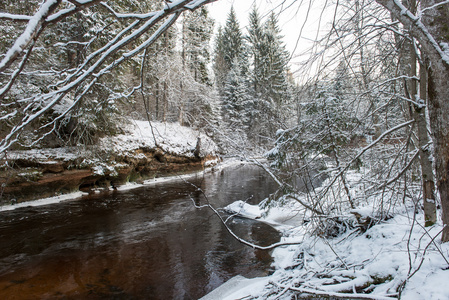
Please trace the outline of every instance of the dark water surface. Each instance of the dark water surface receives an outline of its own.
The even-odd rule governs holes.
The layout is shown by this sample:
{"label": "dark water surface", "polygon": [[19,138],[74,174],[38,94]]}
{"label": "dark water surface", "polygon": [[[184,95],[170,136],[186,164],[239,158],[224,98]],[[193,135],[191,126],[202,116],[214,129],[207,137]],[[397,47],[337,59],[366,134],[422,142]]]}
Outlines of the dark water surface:
{"label": "dark water surface", "polygon": [[[178,179],[174,182],[153,185],[129,191],[87,197],[82,199],[38,207],[27,207],[10,211],[0,212],[0,299],[197,299],[237,274],[249,277],[266,275],[270,267],[271,259],[269,252],[252,249],[235,241],[209,209],[194,209],[192,199],[198,203],[205,204],[203,194],[189,183]],[[244,200],[251,197],[250,203],[257,203],[275,190],[275,183],[258,167],[244,165],[226,169],[220,172],[189,179],[191,183],[201,187],[214,207],[222,207],[236,200]],[[244,219],[234,219],[231,225],[240,236],[264,246],[279,240],[279,234],[268,225]]]}

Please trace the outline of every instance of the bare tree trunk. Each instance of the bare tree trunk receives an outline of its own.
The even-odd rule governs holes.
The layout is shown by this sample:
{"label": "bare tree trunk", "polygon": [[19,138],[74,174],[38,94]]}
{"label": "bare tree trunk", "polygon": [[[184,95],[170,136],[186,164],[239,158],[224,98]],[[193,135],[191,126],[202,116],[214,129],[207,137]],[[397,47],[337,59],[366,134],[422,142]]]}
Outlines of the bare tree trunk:
{"label": "bare tree trunk", "polygon": [[[440,54],[439,56],[430,51],[429,56],[431,63],[428,74],[428,95],[429,111],[431,123],[431,128],[433,136],[435,162],[436,180],[440,196],[442,209],[442,219],[445,226],[442,237],[443,242],[449,241],[449,140],[449,61],[444,61]],[[447,25],[449,21],[449,16],[448,5],[446,5],[431,9],[424,14],[423,23],[427,27],[429,32],[435,39],[439,43],[444,42],[448,42],[449,29]],[[421,1],[423,8],[430,7],[442,1],[428,0]]]}
{"label": "bare tree trunk", "polygon": [[434,147],[436,179],[438,190],[440,195],[442,210],[442,217],[443,223],[446,227],[443,231],[442,241],[445,242],[449,241],[449,165],[449,91],[449,85],[448,81],[449,75],[449,66],[433,66],[429,68],[428,92],[429,108]]}
{"label": "bare tree trunk", "polygon": [[[411,116],[415,121],[417,128],[418,145],[422,180],[423,194],[422,198],[425,218],[425,226],[431,226],[436,223],[436,209],[434,191],[434,180],[432,162],[430,158],[429,143],[429,139],[427,131],[426,109],[427,89],[427,70],[422,57],[420,68],[420,81],[419,98],[418,96],[417,73],[417,56],[413,37],[412,40],[404,39],[404,44],[401,51],[402,63],[405,74],[409,77],[406,81],[406,97],[410,98],[414,103],[413,105],[409,104],[411,109]],[[408,0],[403,3],[414,14],[416,14],[417,8],[415,0]]]}
{"label": "bare tree trunk", "polygon": [[[184,75],[186,72],[186,56],[185,41],[186,37],[185,32],[185,19],[184,17],[182,24],[182,36],[181,40],[182,44],[181,54],[182,64],[182,69]],[[180,95],[179,111],[178,120],[180,125],[183,126],[184,124],[184,89],[183,80],[181,80],[180,83]]]}
{"label": "bare tree trunk", "polygon": [[427,68],[424,62],[420,65],[420,106],[415,105],[414,111],[415,119],[417,123],[418,132],[419,148],[420,161],[423,187],[423,202],[425,218],[425,226],[431,226],[436,223],[436,208],[434,186],[434,178],[431,158],[430,157],[431,153],[430,150],[429,139],[427,131],[427,126],[425,106],[427,95]]}
{"label": "bare tree trunk", "polygon": [[[168,98],[167,93],[168,95],[168,89],[167,80],[165,77],[163,84],[163,122],[167,122],[168,106]],[[167,59],[168,55],[168,41],[169,37],[168,32],[167,30],[164,35],[164,50],[165,56]]]}
{"label": "bare tree trunk", "polygon": [[449,15],[448,4],[433,6],[443,1],[439,0],[421,0],[422,9],[429,8],[423,15],[422,19],[415,16],[397,1],[391,0],[375,0],[380,4],[390,11],[403,24],[409,29],[411,34],[419,40],[424,51],[430,62],[430,66],[428,70],[428,99],[431,131],[434,146],[435,168],[436,182],[440,196],[442,209],[442,219],[445,227],[442,236],[442,241],[445,242],[449,241],[449,127],[449,57],[440,46],[442,42],[449,43],[449,28],[447,25],[449,21]]}
{"label": "bare tree trunk", "polygon": [[160,110],[159,103],[160,98],[159,100],[160,89],[160,85],[158,81],[156,84],[156,92],[155,90],[156,96],[156,103],[155,116],[157,121],[159,121]]}
{"label": "bare tree trunk", "polygon": [[167,121],[168,105],[168,101],[167,97],[168,87],[166,81],[164,81],[163,86],[164,86],[163,93],[163,122],[165,122]]}

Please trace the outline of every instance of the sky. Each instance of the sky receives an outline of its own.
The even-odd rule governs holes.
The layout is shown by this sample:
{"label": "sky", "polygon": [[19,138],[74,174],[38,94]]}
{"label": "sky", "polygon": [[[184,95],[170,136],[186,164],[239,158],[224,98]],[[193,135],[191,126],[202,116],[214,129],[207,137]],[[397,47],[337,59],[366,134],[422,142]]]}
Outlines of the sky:
{"label": "sky", "polygon": [[264,17],[268,16],[273,11],[279,14],[279,23],[287,49],[293,56],[291,63],[293,65],[308,57],[307,53],[303,55],[306,50],[312,46],[312,41],[316,40],[317,36],[325,31],[326,25],[331,19],[332,13],[332,9],[328,9],[322,15],[322,8],[327,1],[274,0],[218,0],[207,5],[210,12],[210,16],[216,20],[215,29],[220,25],[224,26],[231,7],[233,6],[235,10],[242,29],[246,32],[245,28],[248,24],[248,18],[254,2],[258,8],[260,15]]}

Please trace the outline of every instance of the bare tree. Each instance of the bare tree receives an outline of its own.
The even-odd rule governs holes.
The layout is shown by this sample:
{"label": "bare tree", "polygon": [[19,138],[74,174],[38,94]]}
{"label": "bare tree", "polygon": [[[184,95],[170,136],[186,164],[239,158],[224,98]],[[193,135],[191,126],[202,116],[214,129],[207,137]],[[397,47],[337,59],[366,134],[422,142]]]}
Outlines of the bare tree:
{"label": "bare tree", "polygon": [[447,79],[449,75],[448,32],[447,24],[449,20],[448,1],[429,0],[421,1],[421,10],[415,14],[400,2],[391,0],[375,0],[392,13],[396,19],[400,21],[419,42],[430,63],[428,70],[428,99],[430,119],[434,149],[436,176],[436,181],[441,201],[442,209],[442,219],[445,226],[442,237],[443,242],[449,241],[449,138],[449,116],[446,111],[449,111],[449,85]]}
{"label": "bare tree", "polygon": [[[19,140],[22,133],[34,123],[39,123],[40,139],[54,131],[59,121],[80,104],[83,98],[91,92],[95,86],[101,84],[101,79],[126,61],[136,56],[152,45],[177,19],[183,11],[196,9],[214,0],[181,0],[170,2],[161,2],[160,9],[153,10],[141,13],[134,12],[126,13],[119,12],[111,6],[98,0],[72,0],[68,1],[54,0],[47,0],[42,3],[37,11],[30,15],[20,15],[9,13],[0,13],[0,20],[7,22],[27,23],[26,27],[2,57],[0,63],[0,73],[2,80],[2,84],[0,88],[0,120],[2,128],[8,128],[5,135],[1,137],[0,146],[0,153],[4,152]],[[42,45],[41,37],[52,25],[56,24],[77,13],[88,13],[95,9],[96,16],[114,20],[109,22],[114,24],[115,28],[111,37],[107,39],[102,39],[102,29],[98,30],[96,35],[82,46],[87,48],[87,55],[73,68],[53,69],[51,65],[44,69],[37,67],[33,62],[36,45]],[[32,74],[52,76],[54,82],[49,89],[40,90],[19,98],[13,97],[8,97],[8,93],[17,85],[18,79],[25,74]],[[71,103],[65,106],[55,117],[43,119],[54,107],[69,98]],[[61,45],[56,44],[46,45],[48,52]]]}

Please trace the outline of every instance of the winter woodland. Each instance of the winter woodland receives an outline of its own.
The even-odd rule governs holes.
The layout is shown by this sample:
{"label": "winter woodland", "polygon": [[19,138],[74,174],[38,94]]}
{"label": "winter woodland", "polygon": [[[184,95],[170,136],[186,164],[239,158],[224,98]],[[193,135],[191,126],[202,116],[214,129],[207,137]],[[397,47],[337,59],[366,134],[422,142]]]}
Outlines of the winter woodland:
{"label": "winter woodland", "polygon": [[[447,299],[449,273],[449,37],[449,0],[309,1],[333,12],[324,34],[318,35],[311,48],[300,54],[307,59],[295,64],[289,62],[300,53],[288,53],[279,19],[280,12],[262,12],[254,5],[248,15],[248,26],[242,28],[233,7],[227,14],[227,23],[217,27],[208,12],[208,0],[143,1],[53,0],[5,0],[0,3],[0,155],[3,160],[13,150],[95,145],[103,136],[120,136],[131,119],[155,123],[174,123],[196,129],[215,141],[222,155],[235,155],[258,164],[279,184],[279,190],[255,208],[241,201],[226,208],[234,213],[268,222],[284,233],[283,241],[272,246],[277,270],[271,277],[247,282],[241,289],[228,291],[222,299],[294,299],[311,296],[350,299]],[[296,14],[308,14],[309,8],[302,0],[278,1],[285,11],[297,10]]]}

